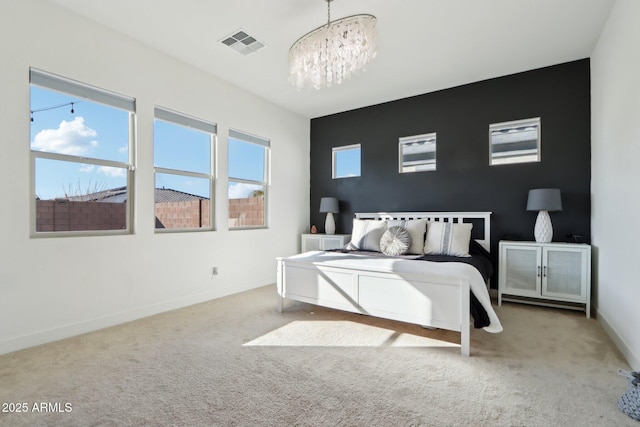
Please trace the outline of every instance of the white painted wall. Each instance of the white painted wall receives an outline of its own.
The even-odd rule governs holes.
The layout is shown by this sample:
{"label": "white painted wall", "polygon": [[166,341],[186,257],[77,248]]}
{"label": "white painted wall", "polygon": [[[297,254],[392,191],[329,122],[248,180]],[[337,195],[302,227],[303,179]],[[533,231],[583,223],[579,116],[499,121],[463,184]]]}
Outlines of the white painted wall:
{"label": "white painted wall", "polygon": [[594,248],[595,282],[597,297],[598,318],[625,355],[634,370],[640,370],[640,263],[637,259],[640,239],[640,165],[640,24],[640,2],[636,0],[618,0],[603,31],[591,59],[592,89],[592,240]]}
{"label": "white painted wall", "polygon": [[[309,120],[280,108],[144,46],[134,43],[112,31],[44,2],[29,1],[1,1],[0,6],[0,183],[0,346],[0,354],[275,282],[275,256],[286,256],[297,252],[299,233],[308,229],[309,207]],[[29,238],[29,87],[28,72],[30,66],[137,98],[137,169],[135,183],[135,234],[126,236],[81,237],[36,239]],[[218,123],[218,154],[219,178],[216,188],[216,220],[218,231],[159,235],[154,234],[153,165],[153,109],[155,104]],[[226,170],[226,138],[229,127],[270,138],[272,148],[272,167],[269,212],[270,228],[263,230],[227,231]],[[213,280],[211,276],[211,266],[219,267],[220,274]]]}

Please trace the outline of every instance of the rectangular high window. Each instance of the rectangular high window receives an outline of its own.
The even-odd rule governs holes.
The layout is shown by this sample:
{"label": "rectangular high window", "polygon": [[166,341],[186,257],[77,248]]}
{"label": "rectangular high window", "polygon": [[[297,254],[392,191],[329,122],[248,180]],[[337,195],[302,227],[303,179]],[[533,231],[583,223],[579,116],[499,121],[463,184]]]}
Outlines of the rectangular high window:
{"label": "rectangular high window", "polygon": [[234,130],[230,130],[228,142],[228,189],[229,211],[228,225],[230,229],[263,228],[267,226],[267,213],[270,140]]}
{"label": "rectangular high window", "polygon": [[357,177],[361,176],[361,144],[355,144],[347,146],[332,147],[332,179],[341,178]]}
{"label": "rectangular high window", "polygon": [[132,232],[131,222],[133,205],[131,189],[134,171],[135,99],[35,69],[30,69],[30,138],[32,219],[31,234],[35,236],[54,235],[119,234]]}
{"label": "rectangular high window", "polygon": [[490,165],[499,165],[520,163],[537,162],[541,162],[541,122],[539,117],[535,118],[492,124],[489,126],[490,154]]}
{"label": "rectangular high window", "polygon": [[431,171],[436,170],[436,133],[430,133],[421,135],[399,138],[399,173],[405,173],[427,171]]}
{"label": "rectangular high window", "polygon": [[155,227],[157,231],[213,230],[213,214],[215,210],[213,205],[214,179],[214,146],[217,129],[216,124],[162,108],[156,107],[154,124],[155,210]]}

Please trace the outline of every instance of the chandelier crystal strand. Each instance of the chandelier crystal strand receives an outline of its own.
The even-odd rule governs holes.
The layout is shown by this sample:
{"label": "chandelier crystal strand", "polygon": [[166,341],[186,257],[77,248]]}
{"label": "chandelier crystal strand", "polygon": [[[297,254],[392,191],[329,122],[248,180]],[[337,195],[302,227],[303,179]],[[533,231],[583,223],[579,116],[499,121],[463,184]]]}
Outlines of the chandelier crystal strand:
{"label": "chandelier crystal strand", "polygon": [[319,89],[341,83],[359,71],[365,70],[366,66],[376,55],[376,17],[367,14],[355,15],[330,22],[330,0],[328,1],[328,23],[308,33],[294,43],[290,50],[290,80],[299,90],[310,87]]}

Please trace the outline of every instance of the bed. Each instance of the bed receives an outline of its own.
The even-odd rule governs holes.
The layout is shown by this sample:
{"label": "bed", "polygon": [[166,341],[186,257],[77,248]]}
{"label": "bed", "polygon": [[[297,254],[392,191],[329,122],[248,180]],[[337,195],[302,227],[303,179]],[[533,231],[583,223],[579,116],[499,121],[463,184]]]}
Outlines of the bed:
{"label": "bed", "polygon": [[[391,212],[387,213],[355,213],[352,239],[349,247],[331,251],[312,251],[284,258],[277,258],[277,277],[278,311],[282,312],[285,298],[335,309],[460,332],[461,355],[470,356],[470,342],[471,314],[473,311],[474,325],[492,333],[502,332],[502,326],[492,307],[487,287],[488,274],[472,261],[487,256],[490,246],[490,212]],[[409,254],[384,255],[376,248],[380,230],[392,230],[410,233]],[[467,239],[468,253],[455,254],[428,251],[430,242],[442,240],[445,233],[447,238]],[[422,225],[427,224],[427,232],[420,232]],[[460,232],[469,230],[468,236]],[[472,247],[479,254],[472,254]]]}

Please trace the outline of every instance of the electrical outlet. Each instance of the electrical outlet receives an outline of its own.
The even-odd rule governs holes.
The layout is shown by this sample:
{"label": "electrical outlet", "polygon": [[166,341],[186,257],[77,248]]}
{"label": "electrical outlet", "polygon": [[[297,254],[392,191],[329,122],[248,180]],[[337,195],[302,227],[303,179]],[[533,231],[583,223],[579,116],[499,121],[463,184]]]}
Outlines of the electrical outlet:
{"label": "electrical outlet", "polygon": [[211,271],[212,275],[213,276],[211,277],[219,275],[218,274],[218,267],[212,267]]}

